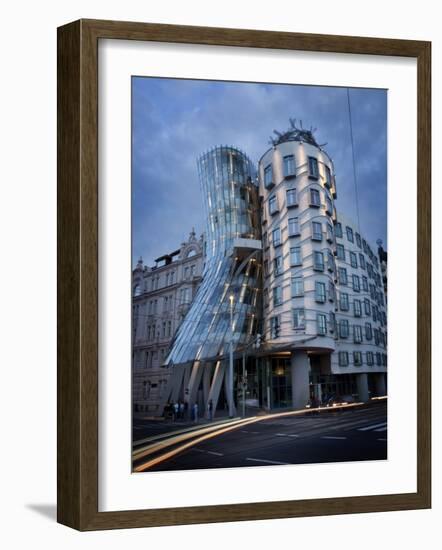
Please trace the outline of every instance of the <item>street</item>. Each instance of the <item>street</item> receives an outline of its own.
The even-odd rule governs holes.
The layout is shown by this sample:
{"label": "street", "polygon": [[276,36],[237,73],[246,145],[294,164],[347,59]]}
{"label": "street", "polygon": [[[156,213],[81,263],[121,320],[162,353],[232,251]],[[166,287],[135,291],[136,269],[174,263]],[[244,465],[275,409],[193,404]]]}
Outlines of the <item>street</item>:
{"label": "street", "polygon": [[[323,410],[318,413],[288,416],[271,415],[249,419],[236,420],[236,425],[229,422],[208,424],[180,429],[178,425],[166,427],[172,432],[168,438],[157,435],[158,440],[134,450],[134,471],[156,471],[243,467],[288,464],[316,463],[387,459],[387,401],[381,401],[368,407],[357,407],[338,410]],[[165,426],[157,426],[158,434],[164,430]]]}

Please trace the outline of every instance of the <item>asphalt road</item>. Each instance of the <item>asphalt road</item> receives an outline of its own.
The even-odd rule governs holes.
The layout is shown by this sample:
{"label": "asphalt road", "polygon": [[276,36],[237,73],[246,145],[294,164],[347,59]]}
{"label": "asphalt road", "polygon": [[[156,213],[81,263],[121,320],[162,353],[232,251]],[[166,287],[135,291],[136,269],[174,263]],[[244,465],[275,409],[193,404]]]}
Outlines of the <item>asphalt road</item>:
{"label": "asphalt road", "polygon": [[301,416],[270,418],[229,432],[199,443],[171,458],[152,467],[148,471],[160,471],[265,466],[284,464],[295,464],[374,460],[387,460],[387,402],[380,402],[367,408],[351,409]]}

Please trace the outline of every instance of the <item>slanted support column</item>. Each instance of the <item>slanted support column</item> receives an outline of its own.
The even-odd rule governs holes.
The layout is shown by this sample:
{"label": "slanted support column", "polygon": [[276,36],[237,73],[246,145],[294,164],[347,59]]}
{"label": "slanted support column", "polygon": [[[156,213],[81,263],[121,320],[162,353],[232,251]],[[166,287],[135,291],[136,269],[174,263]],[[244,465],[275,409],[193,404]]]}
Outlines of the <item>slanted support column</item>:
{"label": "slanted support column", "polygon": [[375,375],[375,385],[376,395],[379,396],[384,396],[387,394],[387,390],[385,381],[386,377],[385,373],[378,373],[376,374]]}
{"label": "slanted support column", "polygon": [[203,372],[203,366],[199,361],[195,361],[193,365],[189,380],[188,385],[186,389],[188,389],[188,395],[184,399],[188,401],[189,405],[193,405],[195,403],[197,394]]}
{"label": "slanted support column", "polygon": [[367,402],[369,400],[368,381],[368,377],[367,373],[356,374],[356,376],[358,393],[359,397],[359,401],[363,402]]}
{"label": "slanted support column", "polygon": [[[218,361],[215,366],[214,373],[211,385],[209,390],[208,397],[208,401],[212,399],[213,407],[213,411],[214,417],[217,407],[218,401],[224,378],[225,374],[225,363],[222,361]],[[206,412],[207,415],[207,409]]]}
{"label": "slanted support column", "polygon": [[306,352],[294,352],[291,357],[291,374],[292,396],[292,404],[293,408],[298,409],[304,408],[309,400],[309,378],[310,362]]}

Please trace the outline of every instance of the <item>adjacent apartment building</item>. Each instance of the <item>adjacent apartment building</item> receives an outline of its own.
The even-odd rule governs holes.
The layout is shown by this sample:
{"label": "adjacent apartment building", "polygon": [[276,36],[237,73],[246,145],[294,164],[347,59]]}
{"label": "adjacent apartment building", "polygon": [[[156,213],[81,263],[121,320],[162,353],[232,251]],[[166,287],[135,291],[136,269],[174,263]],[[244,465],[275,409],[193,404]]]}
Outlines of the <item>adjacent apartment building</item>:
{"label": "adjacent apartment building", "polygon": [[[364,237],[359,227],[335,208],[338,194],[333,162],[315,140],[312,132],[298,128],[291,122],[291,128],[277,137],[259,161],[257,171],[244,153],[234,147],[215,147],[197,161],[206,214],[206,244],[203,261],[201,247],[198,277],[192,291],[192,302],[182,322],[177,318],[166,338],[148,347],[148,332],[143,336],[134,334],[134,403],[161,414],[167,401],[198,402],[203,411],[211,400],[215,410],[230,408],[232,395],[235,407],[244,401],[249,406],[266,409],[303,408],[312,397],[320,401],[330,394],[351,395],[362,401],[386,393],[387,353],[386,269],[382,270],[377,251]],[[140,266],[134,271],[134,319],[142,314],[135,308],[142,303],[147,310],[156,290],[143,284],[145,279],[170,268],[175,262],[147,271]],[[146,366],[155,351],[158,381],[140,376],[135,382],[135,374]],[[233,394],[228,368],[233,355]],[[163,325],[156,319],[155,338]],[[179,262],[183,262],[186,255],[180,252]]]}
{"label": "adjacent apartment building", "polygon": [[132,284],[133,298],[132,302],[133,312],[132,394],[134,411],[157,414],[161,399],[168,382],[170,370],[164,367],[168,350],[178,328],[185,317],[195,296],[200,281],[203,268],[203,237],[197,238],[193,229],[187,240],[177,249],[156,259],[153,267],[145,266],[141,258],[133,271]]}

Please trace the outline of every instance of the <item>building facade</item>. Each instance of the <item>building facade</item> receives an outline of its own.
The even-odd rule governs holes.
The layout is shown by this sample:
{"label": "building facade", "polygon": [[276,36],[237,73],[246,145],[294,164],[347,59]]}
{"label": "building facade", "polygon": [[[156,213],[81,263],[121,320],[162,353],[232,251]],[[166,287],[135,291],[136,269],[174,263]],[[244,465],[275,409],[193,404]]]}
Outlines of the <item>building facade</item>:
{"label": "building facade", "polygon": [[[316,142],[312,132],[298,128],[291,120],[291,128],[277,137],[259,161],[257,172],[246,155],[234,147],[217,147],[199,157],[198,168],[206,215],[204,259],[201,240],[195,254],[195,281],[187,296],[192,302],[179,300],[187,285],[181,278],[175,282],[173,304],[177,304],[169,331],[168,319],[149,317],[155,309],[155,300],[167,298],[168,288],[152,287],[154,279],[182,263],[180,274],[187,264],[186,247],[196,245],[194,234],[183,249],[161,259],[165,265],[148,269],[139,264],[134,272],[134,318],[144,319],[134,325],[134,352],[134,402],[142,410],[152,410],[161,415],[167,402],[183,401],[191,407],[195,402],[205,412],[210,401],[215,410],[231,411],[237,405],[266,409],[303,408],[309,401],[322,402],[330,395],[348,396],[365,402],[372,396],[387,395],[387,377],[386,252],[382,255],[364,238],[359,227],[337,210],[337,188],[332,158]],[[146,378],[150,363],[152,375]]]}
{"label": "building facade", "polygon": [[260,378],[268,385],[266,391],[261,390],[261,401],[268,408],[287,407],[302,408],[312,397],[321,402],[326,394],[352,395],[365,402],[372,395],[386,394],[386,321],[384,289],[377,256],[357,229],[336,210],[337,191],[332,160],[314,140],[312,133],[293,127],[277,139],[259,161],[259,180],[262,208],[264,284],[264,344],[259,361],[266,374]]}
{"label": "building facade", "polygon": [[193,300],[200,282],[203,269],[203,237],[197,238],[193,229],[187,241],[182,243],[180,248],[155,260],[155,265],[151,267],[144,265],[141,259],[134,270],[132,279],[133,289],[133,345],[132,368],[132,385],[133,407],[135,412],[157,413],[170,376],[170,371],[164,367],[166,356],[175,333],[185,317]]}

